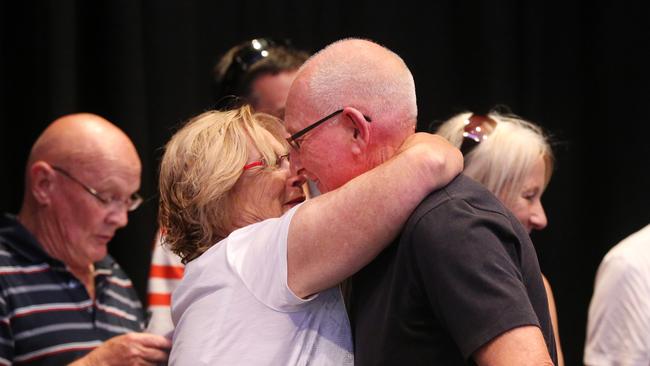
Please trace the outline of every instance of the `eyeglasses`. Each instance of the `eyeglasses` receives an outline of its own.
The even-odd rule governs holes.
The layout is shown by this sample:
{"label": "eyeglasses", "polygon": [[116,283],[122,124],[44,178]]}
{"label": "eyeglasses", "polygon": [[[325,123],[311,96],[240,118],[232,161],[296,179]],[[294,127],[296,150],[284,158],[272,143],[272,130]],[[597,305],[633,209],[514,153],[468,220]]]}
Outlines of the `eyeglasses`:
{"label": "eyeglasses", "polygon": [[243,168],[244,171],[250,170],[256,167],[274,168],[278,168],[282,166],[285,161],[288,163],[289,161],[289,154],[286,154],[276,157],[276,161],[275,165],[271,166],[265,161],[267,160],[263,158],[259,160],[251,162],[245,165]]}
{"label": "eyeglasses", "polygon": [[489,134],[496,128],[497,122],[488,116],[473,114],[465,122],[465,126],[463,132],[463,141],[460,148],[462,154],[465,156],[471,152],[479,143],[487,139]]}
{"label": "eyeglasses", "polygon": [[106,197],[93,188],[86,185],[62,168],[56,166],[52,166],[53,169],[64,176],[80,185],[87,192],[99,201],[104,207],[113,209],[125,207],[130,212],[137,209],[143,201],[143,198],[137,193],[133,193],[128,199],[121,199],[113,197]]}
{"label": "eyeglasses", "polygon": [[257,39],[253,39],[244,47],[237,51],[233,58],[233,63],[231,67],[235,64],[241,71],[245,71],[258,61],[268,56],[270,47],[287,46],[287,41],[267,38],[259,38]]}
{"label": "eyeglasses", "polygon": [[279,47],[290,47],[290,41],[283,39],[259,38],[252,40],[242,47],[234,54],[231,62],[221,80],[216,81],[221,85],[222,95],[226,95],[234,91],[242,78],[243,74],[259,61],[269,56],[272,49]]}
{"label": "eyeglasses", "polygon": [[[340,109],[336,111],[315,122],[301,130],[295,133],[286,139],[289,145],[295,150],[299,150],[300,146],[298,139],[304,135],[311,130],[315,128],[337,115],[344,111],[344,109]],[[363,114],[364,119],[368,122],[372,122],[371,118]]]}

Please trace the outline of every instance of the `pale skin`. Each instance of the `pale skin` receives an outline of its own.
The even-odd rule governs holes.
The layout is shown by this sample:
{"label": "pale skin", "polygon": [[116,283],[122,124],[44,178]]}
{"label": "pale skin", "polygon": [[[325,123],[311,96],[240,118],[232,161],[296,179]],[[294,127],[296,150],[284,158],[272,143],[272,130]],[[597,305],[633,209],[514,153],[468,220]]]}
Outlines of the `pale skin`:
{"label": "pale skin", "polygon": [[538,327],[534,326],[522,326],[506,332],[496,337],[489,342],[474,353],[472,357],[478,365],[492,366],[501,365],[544,366],[554,366],[548,354],[545,341]]}
{"label": "pale skin", "polygon": [[[291,84],[295,78],[297,70],[283,71],[276,74],[263,74],[257,77],[251,84],[251,92],[249,97],[252,105],[256,111],[272,115],[280,119],[284,119],[286,101]],[[303,183],[303,191],[307,199],[311,197],[308,185]]]}
{"label": "pale skin", "polygon": [[[395,238],[413,210],[428,193],[446,184],[462,170],[462,160],[459,152],[438,135],[416,134],[407,140],[395,156],[376,168],[354,179],[329,194],[322,195],[308,201],[298,209],[289,229],[288,246],[288,282],[290,287],[298,296],[305,297],[338,284],[368,263],[387,245]],[[359,145],[350,147],[355,152]]]}
{"label": "pale skin", "polygon": [[292,82],[297,74],[297,70],[292,71],[284,71],[277,74],[264,74],[258,77],[252,82],[251,89],[251,96],[252,104],[256,111],[270,114],[283,120],[287,96]]}
{"label": "pale skin", "polygon": [[[292,168],[317,182],[319,189],[324,192],[336,189],[351,179],[373,168],[376,163],[373,158],[379,156],[389,159],[396,150],[400,139],[413,133],[414,125],[405,124],[398,120],[366,123],[360,112],[354,108],[346,108],[345,115],[338,118],[339,123],[331,123],[313,130],[304,138],[300,151],[292,152]],[[346,40],[317,55],[302,68],[292,85],[287,103],[285,120],[289,133],[295,133],[322,116],[314,111],[319,101],[310,99],[309,79],[319,64],[336,64],[351,74],[346,59],[348,55],[363,53],[370,60],[386,60],[374,70],[364,69],[365,74],[387,75],[398,74],[402,71],[396,68],[392,73],[385,70],[401,63],[394,61],[395,56],[379,46],[363,40]],[[478,365],[553,365],[540,329],[536,327],[521,326],[499,335],[477,350],[473,356]],[[349,215],[334,203],[327,211],[338,212],[342,220],[348,220],[355,215],[366,215],[374,210],[366,207],[364,200],[357,200],[362,203]],[[353,90],[338,90],[336,95],[341,97],[340,103],[344,106],[356,97],[356,91],[374,87],[370,85],[354,85]],[[304,268],[311,276],[318,277],[320,266],[300,258],[294,268]],[[399,185],[378,193],[387,198],[401,190]],[[398,232],[400,220],[395,220],[394,224],[383,235],[393,236]],[[362,223],[359,232],[365,233],[375,222]],[[336,258],[339,253],[323,251],[323,255],[330,255]],[[356,105],[370,105],[371,101],[356,101]],[[307,235],[305,239],[318,241],[319,237]],[[382,126],[391,130],[390,134],[380,130]],[[318,253],[323,247],[316,244],[314,249]],[[373,208],[381,210],[391,206]],[[310,220],[318,220],[315,214]],[[331,262],[323,265],[334,266]],[[307,288],[304,293],[311,292]]]}
{"label": "pale skin", "polygon": [[[62,117],[53,122],[41,135],[32,148],[27,165],[25,195],[18,219],[38,240],[49,255],[65,263],[71,273],[83,283],[90,298],[94,299],[95,295],[93,263],[106,256],[108,243],[118,229],[125,226],[128,221],[126,206],[108,209],[102,205],[79,185],[55,170],[53,166],[63,168],[85,184],[100,192],[124,200],[139,189],[140,181],[140,161],[134,146],[126,135],[114,125],[99,116],[88,114],[74,114]],[[74,362],[73,365],[152,365],[166,361],[171,342],[164,337],[141,333],[128,333],[108,340],[84,357]]]}
{"label": "pale skin", "polygon": [[[282,159],[276,168],[267,171],[261,166],[244,171],[232,190],[232,194],[237,197],[235,215],[233,219],[233,226],[230,231],[273,217],[278,217],[295,205],[306,200],[301,187],[305,180],[301,175],[291,175],[288,159]],[[286,148],[269,133],[264,131],[271,147],[277,156],[286,155]],[[247,146],[249,162],[261,161],[262,155],[253,144],[249,141]]]}
{"label": "pale skin", "polygon": [[560,341],[559,332],[557,311],[556,307],[553,293],[550,284],[545,276],[542,276],[547,297],[549,306],[549,311],[552,323],[555,340],[558,359],[558,366],[564,366],[564,362],[562,349]]}

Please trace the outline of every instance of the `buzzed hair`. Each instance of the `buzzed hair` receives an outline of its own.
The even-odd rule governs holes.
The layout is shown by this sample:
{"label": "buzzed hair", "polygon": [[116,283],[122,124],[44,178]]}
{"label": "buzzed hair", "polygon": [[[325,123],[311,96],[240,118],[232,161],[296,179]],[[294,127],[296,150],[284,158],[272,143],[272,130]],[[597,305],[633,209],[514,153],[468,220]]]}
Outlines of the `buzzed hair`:
{"label": "buzzed hair", "polygon": [[[319,105],[315,106],[323,115],[343,106],[353,106],[364,112],[372,112],[381,115],[395,123],[415,124],[417,117],[417,105],[414,79],[409,69],[401,57],[392,51],[372,41],[353,38],[347,38],[330,44],[310,58],[300,70],[309,67],[311,62],[317,63],[317,67],[311,67],[312,72],[307,79],[306,91],[312,95],[318,96]],[[349,51],[354,47],[354,52]]]}

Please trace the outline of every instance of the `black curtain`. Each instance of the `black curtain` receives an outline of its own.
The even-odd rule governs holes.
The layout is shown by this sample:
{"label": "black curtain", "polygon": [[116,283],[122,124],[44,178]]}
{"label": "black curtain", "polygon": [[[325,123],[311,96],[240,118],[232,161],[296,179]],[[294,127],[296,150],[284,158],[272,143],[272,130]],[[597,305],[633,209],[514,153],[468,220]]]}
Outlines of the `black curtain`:
{"label": "black curtain", "polygon": [[558,167],[544,197],[549,223],[547,230],[533,235],[542,268],[555,289],[561,335],[568,365],[581,364],[586,318],[596,268],[609,247],[650,222],[646,192],[650,182],[645,105],[650,101],[647,58],[650,42],[647,11],[628,2],[575,2],[477,1],[333,1],[311,3],[297,0],[255,1],[146,1],[124,0],[98,1],[4,1],[0,4],[0,90],[0,172],[0,210],[17,213],[22,198],[24,166],[31,144],[50,121],[64,114],[85,111],[102,115],[124,129],[133,138],[143,161],[142,192],[149,198],[143,207],[130,215],[130,223],[111,243],[110,250],[132,278],[143,301],[155,227],[157,168],[163,145],[182,121],[213,106],[210,70],[220,53],[239,41],[257,36],[289,37],[296,46],[313,52],[338,39],[351,36],[373,39],[399,53],[410,66],[416,80],[420,113],[419,128],[427,131],[455,113],[467,110],[484,112],[496,104],[505,104],[518,114],[540,124],[554,136]]}

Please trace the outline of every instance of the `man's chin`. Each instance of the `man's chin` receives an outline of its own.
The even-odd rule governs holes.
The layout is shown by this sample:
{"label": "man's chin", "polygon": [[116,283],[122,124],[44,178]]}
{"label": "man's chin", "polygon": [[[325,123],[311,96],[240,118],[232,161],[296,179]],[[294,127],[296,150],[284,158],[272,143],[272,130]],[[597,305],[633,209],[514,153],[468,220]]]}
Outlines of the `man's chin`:
{"label": "man's chin", "polygon": [[105,250],[98,250],[91,253],[91,261],[94,263],[100,261],[105,258],[108,254],[109,253]]}
{"label": "man's chin", "polygon": [[90,255],[93,262],[97,262],[97,261],[101,260],[108,255],[107,245],[110,240],[111,239],[105,240],[107,239],[101,239],[96,242],[96,243],[91,250]]}

